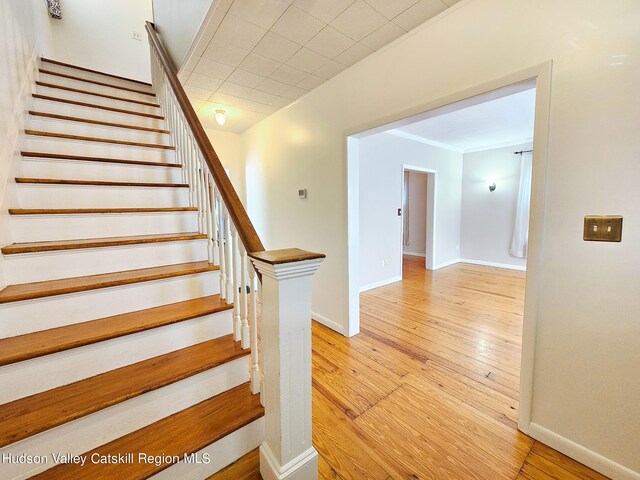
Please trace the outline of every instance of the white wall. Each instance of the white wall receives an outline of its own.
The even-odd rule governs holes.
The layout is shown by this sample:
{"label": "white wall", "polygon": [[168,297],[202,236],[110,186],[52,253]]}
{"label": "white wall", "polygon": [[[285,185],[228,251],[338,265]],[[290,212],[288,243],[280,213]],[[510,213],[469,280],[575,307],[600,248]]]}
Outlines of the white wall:
{"label": "white wall", "polygon": [[[520,170],[520,155],[514,155],[515,151],[531,149],[532,143],[482,151],[463,155],[461,245],[461,259],[507,265],[521,268],[526,266],[526,260],[514,257],[509,252],[512,237],[519,186]],[[491,178],[495,179],[497,187],[494,192],[489,192],[487,180]]]}
{"label": "white wall", "polygon": [[402,207],[403,164],[436,170],[435,233],[436,265],[459,258],[462,169],[462,154],[383,133],[360,139],[359,151],[360,259],[360,287],[365,288],[392,280],[399,280],[401,273],[402,231],[402,218],[397,215],[397,209]]}
{"label": "white wall", "polygon": [[408,212],[403,212],[403,222],[408,224],[408,245],[403,245],[403,254],[426,255],[427,204],[427,173],[421,173],[408,171],[408,181],[409,189],[407,201],[409,208]]}
{"label": "white wall", "polygon": [[[44,3],[38,0],[5,0],[0,3],[0,247],[12,243],[8,223],[8,214],[7,209],[8,199],[13,193],[13,183],[20,147],[18,143],[19,134],[22,129],[33,86],[37,57],[42,53],[47,53],[50,44],[49,29],[49,21]],[[2,256],[0,254],[0,288],[4,287]]]}
{"label": "white wall", "polygon": [[174,0],[153,0],[153,13],[155,25],[161,36],[164,44],[176,66],[177,70],[181,67],[197,33],[214,0],[182,0],[178,2]]}
{"label": "white wall", "polygon": [[241,136],[235,133],[211,129],[204,129],[224,167],[230,169],[230,178],[235,189],[242,202],[246,205],[245,182],[245,156]]}
{"label": "white wall", "polygon": [[[111,0],[107,1],[87,0],[65,0],[61,2],[62,12],[62,20],[51,20],[52,36],[52,55],[55,60],[147,82],[151,81],[149,47],[144,21],[152,20],[151,6],[148,0]],[[142,41],[134,40],[132,36],[134,31],[140,33]]]}
{"label": "white wall", "polygon": [[[554,435],[554,445],[619,478],[624,467],[640,473],[639,435],[640,431],[640,304],[637,300],[639,285],[640,192],[638,188],[640,137],[637,132],[640,104],[635,99],[640,78],[640,1],[567,0],[560,2],[552,0],[462,0],[454,7],[324,84],[289,107],[264,120],[243,134],[247,149],[247,193],[252,217],[268,248],[295,246],[326,253],[328,257],[314,277],[313,310],[347,330],[349,309],[348,296],[346,134],[360,131],[441,103],[441,99],[552,60],[546,187],[539,204],[543,207],[541,230],[544,242],[538,268],[528,267],[538,288],[533,333],[536,338],[531,426],[537,425]],[[625,218],[622,244],[582,241],[583,216],[591,213],[622,214]],[[295,191],[301,184],[308,188],[311,196],[305,203],[295,200]],[[305,134],[293,138],[292,131]]]}

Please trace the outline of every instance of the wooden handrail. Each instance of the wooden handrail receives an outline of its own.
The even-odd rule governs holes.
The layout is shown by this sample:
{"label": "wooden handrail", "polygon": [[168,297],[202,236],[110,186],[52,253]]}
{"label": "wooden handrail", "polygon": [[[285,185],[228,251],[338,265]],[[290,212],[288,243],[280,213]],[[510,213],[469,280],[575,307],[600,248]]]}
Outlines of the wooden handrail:
{"label": "wooden handrail", "polygon": [[200,122],[177,76],[176,69],[157,33],[153,24],[147,21],[146,28],[149,37],[150,43],[157,53],[167,75],[167,79],[173,90],[176,99],[199,147],[227,208],[246,251],[251,252],[259,252],[264,251],[264,247],[222,164]]}

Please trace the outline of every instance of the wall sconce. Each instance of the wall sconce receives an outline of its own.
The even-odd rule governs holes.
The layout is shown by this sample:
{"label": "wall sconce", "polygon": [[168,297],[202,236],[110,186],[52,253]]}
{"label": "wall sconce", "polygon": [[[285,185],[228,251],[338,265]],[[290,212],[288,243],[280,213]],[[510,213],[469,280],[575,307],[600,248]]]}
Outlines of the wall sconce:
{"label": "wall sconce", "polygon": [[215,112],[215,118],[217,123],[221,126],[225,124],[226,120],[226,111],[221,109],[216,109]]}
{"label": "wall sconce", "polygon": [[496,183],[494,179],[489,179],[487,182],[490,193],[491,192],[495,191],[496,187]]}

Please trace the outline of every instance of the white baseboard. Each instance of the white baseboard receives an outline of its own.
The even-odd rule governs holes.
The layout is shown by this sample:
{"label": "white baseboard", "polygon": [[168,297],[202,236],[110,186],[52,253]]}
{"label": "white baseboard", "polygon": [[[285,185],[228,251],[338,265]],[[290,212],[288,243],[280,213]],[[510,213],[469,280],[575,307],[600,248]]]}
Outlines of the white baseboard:
{"label": "white baseboard", "polygon": [[433,270],[437,270],[460,262],[461,261],[459,258],[438,264],[433,267]]}
{"label": "white baseboard", "polygon": [[457,261],[461,263],[466,263],[492,267],[509,269],[521,271],[526,271],[526,266],[524,266],[509,264],[483,261],[479,260],[461,258]]}
{"label": "white baseboard", "polygon": [[345,334],[343,325],[336,322],[324,316],[312,311],[311,313],[312,319],[345,336],[349,336]]}
{"label": "white baseboard", "polygon": [[393,283],[397,282],[402,280],[402,276],[396,276],[376,282],[360,287],[359,291],[362,293],[372,289],[378,288]]}
{"label": "white baseboard", "polygon": [[426,254],[424,253],[415,252],[403,251],[403,255],[421,257],[426,257]]}
{"label": "white baseboard", "polygon": [[529,435],[535,439],[555,449],[593,469],[615,480],[640,480],[640,473],[634,471],[580,445],[545,428],[531,421],[529,428]]}
{"label": "white baseboard", "polygon": [[264,480],[309,480],[318,478],[318,454],[313,446],[286,464],[281,466],[266,442],[260,446],[260,472]]}

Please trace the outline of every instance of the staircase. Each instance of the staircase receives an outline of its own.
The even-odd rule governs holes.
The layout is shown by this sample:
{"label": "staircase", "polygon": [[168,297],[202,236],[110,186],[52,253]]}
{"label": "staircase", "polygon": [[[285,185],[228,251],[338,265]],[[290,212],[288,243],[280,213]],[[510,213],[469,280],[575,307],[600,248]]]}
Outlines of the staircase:
{"label": "staircase", "polygon": [[[158,478],[205,479],[259,446],[264,438],[264,410],[250,385],[250,350],[240,346],[235,328],[233,296],[223,300],[220,265],[212,263],[210,236],[202,232],[200,213],[190,200],[192,187],[176,153],[175,134],[168,128],[151,85],[42,58],[24,134],[13,195],[7,198],[12,244],[1,247],[6,288],[0,291],[0,452],[0,479],[36,478]],[[67,456],[65,464],[51,454]]]}

